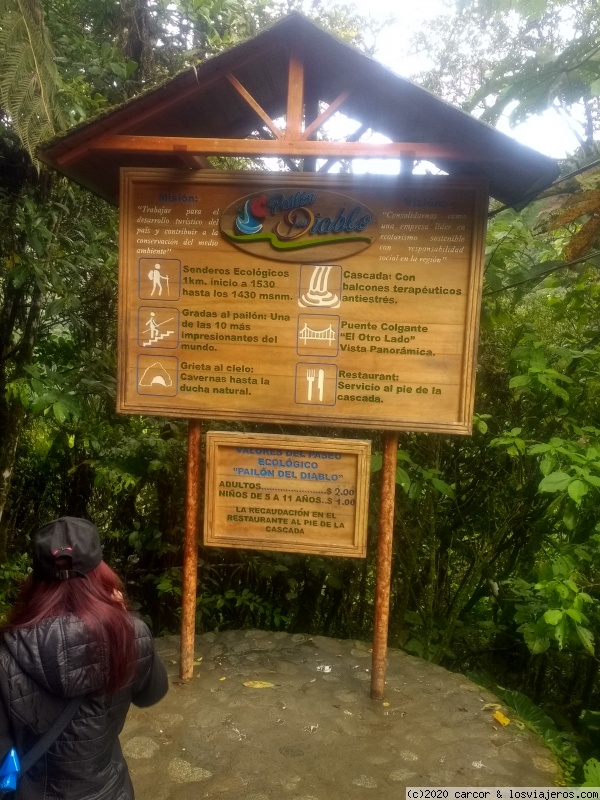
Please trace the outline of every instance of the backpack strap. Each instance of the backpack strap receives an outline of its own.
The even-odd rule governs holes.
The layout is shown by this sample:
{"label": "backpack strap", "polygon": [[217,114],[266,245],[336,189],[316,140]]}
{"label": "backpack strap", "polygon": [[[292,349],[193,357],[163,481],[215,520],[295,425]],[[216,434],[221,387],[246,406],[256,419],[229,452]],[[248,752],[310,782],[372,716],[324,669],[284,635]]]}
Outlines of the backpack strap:
{"label": "backpack strap", "polygon": [[20,762],[20,774],[23,775],[31,768],[56,740],[65,729],[75,715],[83,700],[83,697],[77,697],[70,700],[70,701],[51,727],[23,757]]}

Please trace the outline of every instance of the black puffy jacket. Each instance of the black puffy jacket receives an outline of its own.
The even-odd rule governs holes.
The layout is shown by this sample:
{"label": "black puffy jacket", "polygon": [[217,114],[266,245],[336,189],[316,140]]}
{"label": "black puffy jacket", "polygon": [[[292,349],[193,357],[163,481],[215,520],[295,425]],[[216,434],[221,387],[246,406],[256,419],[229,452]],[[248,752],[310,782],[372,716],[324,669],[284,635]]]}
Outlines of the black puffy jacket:
{"label": "black puffy jacket", "polygon": [[138,706],[153,705],[167,692],[167,673],[155,653],[152,636],[144,623],[133,616],[138,652],[135,678],[132,684],[111,696],[100,693],[107,656],[103,643],[89,641],[82,622],[74,616],[48,618],[35,627],[6,633],[0,639],[0,760],[12,744],[21,758],[50,727],[73,697],[85,696],[73,719],[49,749],[20,781],[13,800],[133,800],[134,792],[118,739],[131,701]]}

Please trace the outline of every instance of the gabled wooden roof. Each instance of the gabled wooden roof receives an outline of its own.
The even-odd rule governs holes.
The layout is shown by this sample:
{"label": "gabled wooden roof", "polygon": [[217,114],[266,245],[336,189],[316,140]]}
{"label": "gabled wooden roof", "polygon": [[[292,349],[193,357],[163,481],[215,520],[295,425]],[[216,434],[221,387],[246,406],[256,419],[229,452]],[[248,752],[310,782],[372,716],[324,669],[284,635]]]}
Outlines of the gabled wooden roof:
{"label": "gabled wooden roof", "polygon": [[[510,206],[519,203],[524,196],[548,186],[558,175],[557,162],[519,143],[431,94],[326,32],[299,13],[292,13],[255,37],[177,75],[163,85],[145,93],[40,147],[39,159],[113,203],[118,204],[119,167],[209,168],[207,155],[304,157],[304,171],[316,170],[316,160],[361,157],[387,157],[430,161],[451,175],[487,177],[491,195]],[[353,141],[316,141],[316,130],[337,110],[361,123],[360,132],[370,129],[388,137],[392,143],[381,144]],[[285,119],[283,128],[274,121]]]}

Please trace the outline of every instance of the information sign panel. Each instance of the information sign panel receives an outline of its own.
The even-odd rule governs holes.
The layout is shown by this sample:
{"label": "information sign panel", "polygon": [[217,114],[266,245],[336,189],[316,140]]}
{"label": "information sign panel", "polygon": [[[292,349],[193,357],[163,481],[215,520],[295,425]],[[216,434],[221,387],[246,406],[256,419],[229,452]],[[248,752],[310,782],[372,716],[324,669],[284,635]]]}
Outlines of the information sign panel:
{"label": "information sign panel", "polygon": [[235,173],[124,169],[122,175],[120,263],[119,412],[235,420],[280,422],[467,433],[471,427],[487,192],[482,181],[436,176],[322,176],[287,173]]}
{"label": "information sign panel", "polygon": [[365,557],[370,466],[370,441],[310,437],[208,432],[206,440],[206,482],[204,520],[204,544],[213,546],[257,549],[354,557]]}

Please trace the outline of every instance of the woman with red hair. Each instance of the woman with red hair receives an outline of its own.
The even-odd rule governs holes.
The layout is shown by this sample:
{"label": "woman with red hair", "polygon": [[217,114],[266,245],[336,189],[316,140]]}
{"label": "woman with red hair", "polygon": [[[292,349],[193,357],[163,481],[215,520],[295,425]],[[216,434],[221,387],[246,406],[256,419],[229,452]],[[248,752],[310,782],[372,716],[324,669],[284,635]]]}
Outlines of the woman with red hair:
{"label": "woman with red hair", "polygon": [[0,760],[13,746],[21,759],[51,727],[73,698],[82,698],[71,720],[45,752],[18,781],[14,800],[133,800],[134,792],[118,738],[131,702],[141,707],[152,705],[164,696],[168,687],[166,672],[157,656],[148,626],[128,611],[121,580],[103,560],[97,528],[89,521],[65,516],[44,526],[34,536],[33,569],[0,636]]}

